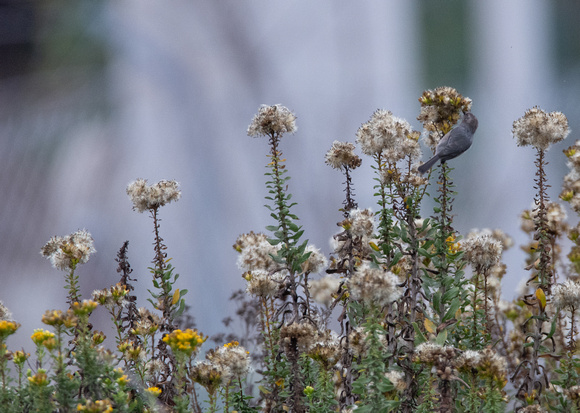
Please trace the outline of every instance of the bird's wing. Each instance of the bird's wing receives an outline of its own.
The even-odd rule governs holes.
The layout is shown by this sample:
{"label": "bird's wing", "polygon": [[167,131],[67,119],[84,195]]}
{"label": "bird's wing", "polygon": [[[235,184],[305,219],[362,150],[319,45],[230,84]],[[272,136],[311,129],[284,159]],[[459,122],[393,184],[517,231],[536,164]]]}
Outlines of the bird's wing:
{"label": "bird's wing", "polygon": [[443,158],[451,159],[459,155],[467,150],[471,145],[469,141],[465,136],[465,132],[461,125],[454,129],[444,136],[440,142],[437,153]]}

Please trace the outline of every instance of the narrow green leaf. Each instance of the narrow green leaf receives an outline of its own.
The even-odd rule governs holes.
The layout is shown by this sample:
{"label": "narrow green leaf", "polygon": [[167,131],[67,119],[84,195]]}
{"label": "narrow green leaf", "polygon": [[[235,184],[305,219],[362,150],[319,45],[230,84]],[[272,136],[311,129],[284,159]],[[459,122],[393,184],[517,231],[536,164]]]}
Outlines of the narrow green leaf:
{"label": "narrow green leaf", "polygon": [[412,324],[416,334],[415,337],[415,346],[417,346],[425,342],[427,342],[427,339],[422,332],[416,322],[413,322]]}
{"label": "narrow green leaf", "polygon": [[459,292],[459,288],[457,287],[452,287],[452,288],[445,292],[445,293],[443,296],[443,302],[447,302],[453,299],[457,296]]}
{"label": "narrow green leaf", "polygon": [[441,301],[441,291],[438,291],[434,293],[432,299],[433,304],[433,308],[437,311],[440,309]]}
{"label": "narrow green leaf", "polygon": [[436,343],[442,346],[444,346],[445,343],[447,339],[447,334],[448,336],[447,330],[444,329],[444,330],[440,332],[437,336],[435,340]]}
{"label": "narrow green leaf", "polygon": [[460,307],[461,305],[461,300],[460,300],[456,298],[452,301],[448,310],[441,321],[442,322],[444,322],[454,317],[455,314]]}

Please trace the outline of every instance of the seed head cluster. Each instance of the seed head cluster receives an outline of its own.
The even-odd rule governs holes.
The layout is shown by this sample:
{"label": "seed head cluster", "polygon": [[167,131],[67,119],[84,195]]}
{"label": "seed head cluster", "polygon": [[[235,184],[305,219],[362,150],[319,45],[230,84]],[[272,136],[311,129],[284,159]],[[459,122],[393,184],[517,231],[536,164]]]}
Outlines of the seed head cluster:
{"label": "seed head cluster", "polygon": [[351,298],[355,300],[359,300],[370,306],[374,305],[382,307],[398,299],[402,294],[401,289],[398,285],[398,278],[391,272],[386,271],[380,268],[371,268],[368,264],[364,264],[356,270],[348,281],[348,285]]}
{"label": "seed head cluster", "polygon": [[240,254],[237,261],[237,265],[241,270],[252,271],[256,270],[271,271],[277,270],[279,266],[271,257],[277,255],[279,248],[270,244],[266,235],[261,233],[251,233],[240,235],[233,246]]}
{"label": "seed head cluster", "polygon": [[294,323],[282,326],[280,330],[280,342],[285,351],[290,351],[293,339],[296,343],[299,349],[303,351],[307,351],[317,342],[318,336],[318,330],[309,322],[305,321],[300,323],[294,322]]}
{"label": "seed head cluster", "polygon": [[266,105],[262,105],[259,109],[248,128],[247,132],[248,136],[254,137],[267,136],[279,136],[285,133],[294,133],[297,129],[295,121],[296,117],[289,109],[279,104],[270,106]]}
{"label": "seed head cluster", "polygon": [[74,268],[78,264],[83,264],[89,261],[90,255],[96,251],[94,247],[94,241],[90,233],[84,229],[63,237],[57,236],[52,237],[41,249],[41,254],[45,257],[50,260],[54,268],[61,270],[66,270]]}
{"label": "seed head cluster", "polygon": [[309,288],[311,296],[315,301],[327,307],[331,305],[337,292],[341,282],[340,280],[331,276],[327,276],[317,280],[311,281],[309,284]]}
{"label": "seed head cluster", "polygon": [[147,180],[139,178],[129,184],[126,191],[133,203],[133,209],[141,213],[148,210],[154,210],[171,202],[179,200],[181,197],[181,192],[178,188],[179,184],[173,180],[162,180],[153,185],[148,185]]}
{"label": "seed head cluster", "polygon": [[566,116],[560,112],[552,112],[548,113],[537,107],[534,107],[525,112],[525,115],[513,122],[512,133],[517,142],[518,146],[527,146],[531,145],[540,150],[547,150],[551,144],[556,143],[566,138],[570,132]]}
{"label": "seed head cluster", "polygon": [[326,258],[323,253],[319,249],[312,245],[308,245],[305,250],[305,253],[311,253],[307,259],[301,266],[302,273],[319,273],[327,267],[328,263]]}
{"label": "seed head cluster", "polygon": [[402,371],[390,370],[385,375],[394,386],[397,391],[401,393],[405,391],[408,387],[406,382],[404,373]]}
{"label": "seed head cluster", "polygon": [[502,251],[502,245],[500,241],[494,240],[491,236],[487,236],[476,236],[466,239],[463,246],[464,250],[464,256],[467,261],[476,268],[483,271],[487,270],[499,262]]}
{"label": "seed head cluster", "polygon": [[251,295],[262,298],[272,297],[276,294],[280,287],[284,277],[281,272],[276,272],[272,274],[267,271],[261,270],[248,271],[244,276],[247,282],[246,288],[246,292]]}
{"label": "seed head cluster", "polygon": [[567,280],[553,287],[552,292],[552,299],[555,306],[563,309],[572,310],[576,310],[580,309],[580,283],[576,281],[571,280]]}
{"label": "seed head cluster", "polygon": [[349,142],[344,142],[334,141],[330,150],[325,154],[325,163],[335,169],[341,170],[347,168],[351,170],[355,169],[361,165],[362,161],[360,157],[354,153],[355,145]]}
{"label": "seed head cluster", "polygon": [[363,210],[359,209],[355,209],[350,211],[349,215],[350,227],[350,231],[353,235],[361,237],[366,237],[368,238],[372,236],[374,232],[374,228],[375,224],[373,212],[368,208]]}
{"label": "seed head cluster", "polygon": [[340,344],[337,336],[333,332],[327,331],[320,335],[320,339],[309,349],[308,356],[319,363],[326,370],[333,368],[339,362],[342,355]]}
{"label": "seed head cluster", "polygon": [[404,148],[402,144],[413,132],[409,123],[405,120],[394,116],[390,111],[384,110],[377,110],[373,114],[370,120],[359,128],[357,132],[357,142],[360,146],[363,153],[370,156],[388,152],[388,158],[397,160],[402,159],[408,154],[403,151]]}
{"label": "seed head cluster", "polygon": [[238,342],[234,341],[216,349],[208,352],[206,356],[207,360],[216,367],[220,372],[224,382],[228,382],[232,380],[237,380],[245,378],[250,368],[250,358],[248,353],[244,347],[240,346]]}

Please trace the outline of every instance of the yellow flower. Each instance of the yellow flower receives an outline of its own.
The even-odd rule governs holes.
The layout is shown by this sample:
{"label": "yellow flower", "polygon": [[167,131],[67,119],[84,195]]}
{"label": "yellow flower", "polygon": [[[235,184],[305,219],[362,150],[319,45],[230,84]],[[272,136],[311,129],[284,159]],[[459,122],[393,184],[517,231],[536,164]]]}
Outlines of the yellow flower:
{"label": "yellow flower", "polygon": [[166,335],[162,340],[175,352],[182,352],[190,357],[207,338],[200,334],[195,330],[187,329],[184,331],[177,329],[171,333]]}
{"label": "yellow flower", "polygon": [[458,241],[457,243],[456,240],[455,236],[451,235],[446,239],[446,241],[448,248],[448,252],[451,254],[455,254],[461,250],[461,245]]}
{"label": "yellow flower", "polygon": [[132,342],[123,341],[117,347],[121,353],[123,353],[125,359],[135,361],[140,360],[145,353],[142,347]]}
{"label": "yellow flower", "polygon": [[35,329],[33,335],[30,337],[37,346],[43,345],[44,342],[50,339],[54,339],[55,335],[51,332],[47,330],[39,329]]}
{"label": "yellow flower", "polygon": [[159,396],[162,392],[163,391],[159,388],[157,387],[150,387],[146,389],[147,392],[155,397],[159,397]]}
{"label": "yellow flower", "polygon": [[22,366],[26,360],[30,357],[30,354],[20,350],[18,350],[13,353],[13,362],[18,366]]}
{"label": "yellow flower", "polygon": [[82,303],[76,302],[75,301],[72,305],[72,309],[74,313],[75,314],[80,317],[81,316],[89,315],[98,305],[98,303],[92,300],[83,300]]}
{"label": "yellow flower", "polygon": [[93,333],[92,339],[93,345],[98,345],[102,343],[106,338],[105,334],[104,333],[100,331],[97,331]]}
{"label": "yellow flower", "polygon": [[39,369],[35,375],[28,377],[28,381],[29,380],[31,384],[39,386],[44,386],[48,385],[49,381],[46,372],[47,371],[43,369]]}
{"label": "yellow flower", "polygon": [[77,411],[80,411],[90,413],[108,413],[113,412],[113,409],[111,401],[107,399],[103,400],[98,400],[94,402],[89,400],[84,404],[79,403],[77,406]]}
{"label": "yellow flower", "polygon": [[119,385],[122,386],[126,386],[130,381],[130,379],[128,377],[128,375],[124,374],[116,380]]}
{"label": "yellow flower", "polygon": [[16,323],[16,322],[4,320],[0,320],[0,340],[1,340],[16,332],[16,331],[20,326],[20,324]]}
{"label": "yellow flower", "polygon": [[42,345],[50,351],[55,350],[53,349],[57,348],[57,342],[55,338],[53,337],[54,338],[49,338],[43,341]]}
{"label": "yellow flower", "polygon": [[52,326],[61,326],[63,325],[68,328],[75,326],[77,322],[77,318],[71,310],[68,310],[65,314],[60,310],[47,310],[42,317],[41,321],[45,324]]}
{"label": "yellow flower", "polygon": [[224,344],[224,347],[229,348],[235,347],[239,346],[239,342],[237,341],[232,341],[232,342]]}

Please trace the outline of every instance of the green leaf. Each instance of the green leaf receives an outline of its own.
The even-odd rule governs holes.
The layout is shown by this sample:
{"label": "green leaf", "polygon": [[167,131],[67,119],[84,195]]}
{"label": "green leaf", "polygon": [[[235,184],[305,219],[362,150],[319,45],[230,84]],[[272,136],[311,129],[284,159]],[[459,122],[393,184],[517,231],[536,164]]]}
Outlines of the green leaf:
{"label": "green leaf", "polygon": [[440,308],[441,300],[441,291],[439,290],[434,293],[432,299],[433,307],[437,312]]}
{"label": "green leaf", "polygon": [[445,293],[443,296],[443,302],[447,302],[458,296],[459,290],[459,288],[457,287],[452,287],[452,288],[445,292]]}
{"label": "green leaf", "polygon": [[289,229],[294,232],[297,232],[299,230],[299,226],[294,223],[290,222],[288,224]]}
{"label": "green leaf", "polygon": [[419,255],[430,259],[434,257],[435,254],[433,254],[429,253],[426,249],[419,247],[418,249],[418,253]]}
{"label": "green leaf", "polygon": [[301,237],[304,232],[304,230],[301,230],[297,232],[292,236],[289,238],[296,240],[297,240]]}
{"label": "green leaf", "polygon": [[423,343],[428,341],[427,339],[422,332],[416,322],[413,322],[412,324],[416,334],[415,337],[415,346],[417,346]]}
{"label": "green leaf", "polygon": [[390,264],[392,266],[397,264],[403,256],[403,253],[400,251],[396,251]]}
{"label": "green leaf", "polygon": [[447,336],[448,334],[446,329],[442,330],[437,336],[435,340],[436,343],[442,346],[444,346],[445,343],[447,339]]}
{"label": "green leaf", "polygon": [[557,326],[557,317],[554,317],[554,318],[551,325],[551,329],[549,333],[544,340],[548,340],[548,339],[552,338],[555,333]]}
{"label": "green leaf", "polygon": [[391,391],[395,389],[394,385],[390,382],[390,381],[387,380],[377,383],[377,389],[383,393]]}
{"label": "green leaf", "polygon": [[452,301],[448,310],[441,321],[442,322],[444,322],[454,317],[455,314],[460,307],[461,305],[461,300],[460,300],[456,298]]}

